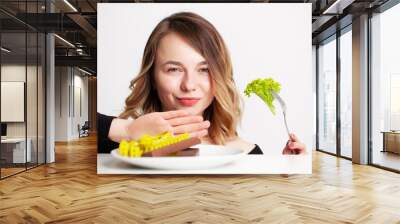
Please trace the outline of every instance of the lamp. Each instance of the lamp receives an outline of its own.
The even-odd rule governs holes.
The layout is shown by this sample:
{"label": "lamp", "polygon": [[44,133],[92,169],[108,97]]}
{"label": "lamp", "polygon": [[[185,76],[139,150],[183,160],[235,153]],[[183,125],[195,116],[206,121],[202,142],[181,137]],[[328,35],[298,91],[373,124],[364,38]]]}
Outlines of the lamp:
{"label": "lamp", "polygon": [[342,11],[356,0],[337,0],[326,9],[324,11],[322,14],[326,15],[329,14],[340,14],[344,12]]}
{"label": "lamp", "polygon": [[1,51],[3,51],[7,53],[10,53],[12,51],[4,47],[1,47]]}
{"label": "lamp", "polygon": [[89,72],[85,70],[78,67],[78,71],[79,70],[84,73],[90,76],[91,76],[93,75]]}
{"label": "lamp", "polygon": [[75,48],[75,45],[65,39],[60,36],[56,34],[53,35],[68,45],[74,48]]}
{"label": "lamp", "polygon": [[69,2],[67,1],[69,0],[64,0],[64,3],[68,5],[74,12],[78,12],[78,10]]}

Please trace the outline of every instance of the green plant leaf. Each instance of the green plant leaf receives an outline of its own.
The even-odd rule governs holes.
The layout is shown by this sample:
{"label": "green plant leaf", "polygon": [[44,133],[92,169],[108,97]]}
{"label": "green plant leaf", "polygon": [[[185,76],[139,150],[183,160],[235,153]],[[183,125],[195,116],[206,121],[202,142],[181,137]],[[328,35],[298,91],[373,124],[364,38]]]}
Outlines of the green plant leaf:
{"label": "green plant leaf", "polygon": [[281,89],[281,84],[275,81],[271,78],[263,78],[265,79],[258,78],[247,84],[246,88],[244,92],[247,97],[249,97],[253,93],[260,97],[266,104],[274,116],[276,113],[275,107],[273,104],[274,99],[275,99],[272,93],[272,91],[279,93]]}

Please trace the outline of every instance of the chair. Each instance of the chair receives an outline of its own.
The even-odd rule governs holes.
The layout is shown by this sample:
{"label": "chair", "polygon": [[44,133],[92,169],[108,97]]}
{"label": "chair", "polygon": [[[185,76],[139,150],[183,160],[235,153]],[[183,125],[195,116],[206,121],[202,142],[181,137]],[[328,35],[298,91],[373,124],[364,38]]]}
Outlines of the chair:
{"label": "chair", "polygon": [[89,134],[90,124],[89,126],[89,121],[85,121],[85,122],[81,127],[78,123],[78,128],[79,138],[83,137],[87,137]]}

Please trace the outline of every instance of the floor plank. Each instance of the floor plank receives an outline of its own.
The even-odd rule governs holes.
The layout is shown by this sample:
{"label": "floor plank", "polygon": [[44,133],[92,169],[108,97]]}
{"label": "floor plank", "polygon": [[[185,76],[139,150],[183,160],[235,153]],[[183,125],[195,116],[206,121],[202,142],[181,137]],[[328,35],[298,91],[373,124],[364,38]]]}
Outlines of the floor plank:
{"label": "floor plank", "polygon": [[313,175],[278,175],[158,175],[154,176],[136,175],[96,175],[96,138],[92,136],[68,143],[56,143],[56,163],[42,166],[0,181],[0,223],[154,223],[325,223],[400,223],[400,175],[369,166],[356,165],[347,160],[341,159],[319,152],[313,153]]}

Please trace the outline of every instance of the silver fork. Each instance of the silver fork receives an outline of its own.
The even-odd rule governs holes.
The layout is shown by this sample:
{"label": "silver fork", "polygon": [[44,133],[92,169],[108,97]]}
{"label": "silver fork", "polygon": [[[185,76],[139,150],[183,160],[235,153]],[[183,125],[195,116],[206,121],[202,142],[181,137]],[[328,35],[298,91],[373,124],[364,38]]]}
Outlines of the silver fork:
{"label": "silver fork", "polygon": [[287,124],[286,115],[286,105],[282,98],[275,92],[273,90],[272,93],[279,103],[282,109],[283,114],[284,118],[284,122],[288,136],[289,136],[289,140],[290,138],[290,132]]}

